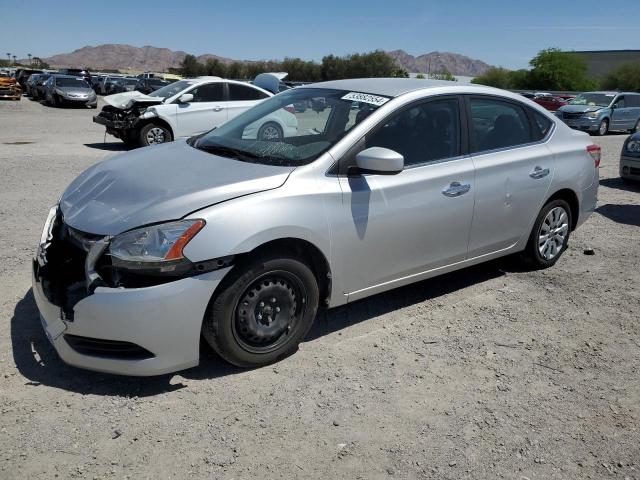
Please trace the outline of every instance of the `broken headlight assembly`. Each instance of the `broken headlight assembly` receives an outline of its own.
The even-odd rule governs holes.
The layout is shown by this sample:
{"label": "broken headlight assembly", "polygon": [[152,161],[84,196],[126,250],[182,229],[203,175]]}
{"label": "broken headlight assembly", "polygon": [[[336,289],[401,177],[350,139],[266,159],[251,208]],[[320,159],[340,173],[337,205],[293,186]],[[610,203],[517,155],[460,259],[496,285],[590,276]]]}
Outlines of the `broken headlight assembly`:
{"label": "broken headlight assembly", "polygon": [[125,232],[113,238],[110,243],[108,249],[112,267],[117,270],[122,270],[143,275],[166,275],[173,276],[185,274],[194,269],[194,264],[184,256],[183,249],[192,238],[202,229],[205,224],[204,220],[183,220],[148,226]]}

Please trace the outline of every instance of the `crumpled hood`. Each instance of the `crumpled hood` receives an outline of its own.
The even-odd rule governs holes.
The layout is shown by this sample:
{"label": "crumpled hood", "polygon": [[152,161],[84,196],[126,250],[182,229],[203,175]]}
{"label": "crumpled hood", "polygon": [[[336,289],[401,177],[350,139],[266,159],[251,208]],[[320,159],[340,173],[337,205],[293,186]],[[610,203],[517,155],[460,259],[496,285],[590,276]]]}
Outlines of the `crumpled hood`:
{"label": "crumpled hood", "polygon": [[107,104],[119,109],[127,110],[137,103],[141,103],[151,105],[161,104],[163,102],[163,98],[149,96],[137,91],[128,91],[126,92],[110,95],[103,98]]}
{"label": "crumpled hood", "polygon": [[218,156],[195,149],[183,141],[140,149],[119,155],[98,163],[86,170],[72,182],[61,197],[60,207],[65,223],[83,232],[104,235],[115,235],[127,230],[148,224],[178,219],[192,212],[214,204],[249,194],[281,187],[295,167],[270,166],[244,162]]}
{"label": "crumpled hood", "polygon": [[606,107],[597,106],[581,105],[564,105],[559,108],[560,111],[570,113],[584,113],[596,111]]}

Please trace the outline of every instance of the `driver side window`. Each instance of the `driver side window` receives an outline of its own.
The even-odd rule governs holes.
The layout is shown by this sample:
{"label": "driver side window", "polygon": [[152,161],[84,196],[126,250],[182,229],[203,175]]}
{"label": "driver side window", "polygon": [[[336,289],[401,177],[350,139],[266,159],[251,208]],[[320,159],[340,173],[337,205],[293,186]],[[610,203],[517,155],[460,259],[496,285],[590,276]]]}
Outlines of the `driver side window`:
{"label": "driver side window", "polygon": [[620,98],[619,96],[614,105],[615,108],[625,108],[625,97],[621,96]]}
{"label": "driver side window", "polygon": [[189,92],[194,96],[192,102],[216,102],[224,100],[223,86],[223,82],[214,83],[202,85],[195,88]]}
{"label": "driver side window", "polygon": [[460,153],[460,123],[458,99],[453,98],[438,100],[433,100],[404,109],[400,112],[392,115],[380,126],[366,136],[365,141],[365,148],[376,147],[383,147],[396,151],[404,156],[405,166],[419,165],[448,158],[457,157]]}

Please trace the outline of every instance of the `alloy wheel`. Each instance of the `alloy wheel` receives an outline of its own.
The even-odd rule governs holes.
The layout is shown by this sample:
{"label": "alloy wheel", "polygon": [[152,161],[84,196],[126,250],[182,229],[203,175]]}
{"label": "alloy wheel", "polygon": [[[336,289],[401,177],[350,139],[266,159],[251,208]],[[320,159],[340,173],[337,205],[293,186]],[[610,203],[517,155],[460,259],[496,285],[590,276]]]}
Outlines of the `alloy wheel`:
{"label": "alloy wheel", "polygon": [[272,141],[280,139],[280,132],[278,128],[274,126],[270,125],[266,125],[261,131],[261,140]]}
{"label": "alloy wheel", "polygon": [[568,221],[569,217],[566,211],[563,207],[558,206],[550,210],[545,217],[540,227],[538,235],[538,249],[542,258],[548,261],[553,259],[562,251],[569,229]]}
{"label": "alloy wheel", "polygon": [[603,120],[600,125],[599,128],[599,134],[602,136],[606,135],[608,128],[608,124],[606,120]]}
{"label": "alloy wheel", "polygon": [[152,127],[146,134],[146,140],[148,145],[153,145],[160,144],[165,142],[165,133],[163,129],[158,127]]}

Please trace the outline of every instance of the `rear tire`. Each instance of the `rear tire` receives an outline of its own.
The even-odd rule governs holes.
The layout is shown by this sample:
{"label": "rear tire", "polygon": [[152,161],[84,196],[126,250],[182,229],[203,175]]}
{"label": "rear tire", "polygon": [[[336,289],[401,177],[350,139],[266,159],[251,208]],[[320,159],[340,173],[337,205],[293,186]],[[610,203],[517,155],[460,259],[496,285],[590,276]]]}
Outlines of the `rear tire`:
{"label": "rear tire", "polygon": [[547,203],[541,210],[532,229],[527,245],[522,253],[522,257],[525,263],[536,269],[541,269],[553,266],[558,260],[567,247],[571,231],[572,217],[570,206],[565,200],[557,199]]}
{"label": "rear tire", "polygon": [[202,332],[209,345],[226,361],[236,366],[250,368],[271,364],[294,352],[311,327],[317,312],[319,300],[319,290],[317,281],[310,267],[298,258],[284,253],[275,253],[266,257],[251,259],[244,264],[236,266],[223,281],[208,307],[203,323]]}
{"label": "rear tire", "polygon": [[158,145],[164,143],[170,142],[173,140],[171,132],[169,129],[162,125],[150,123],[141,128],[139,136],[139,142],[140,146],[145,146]]}

